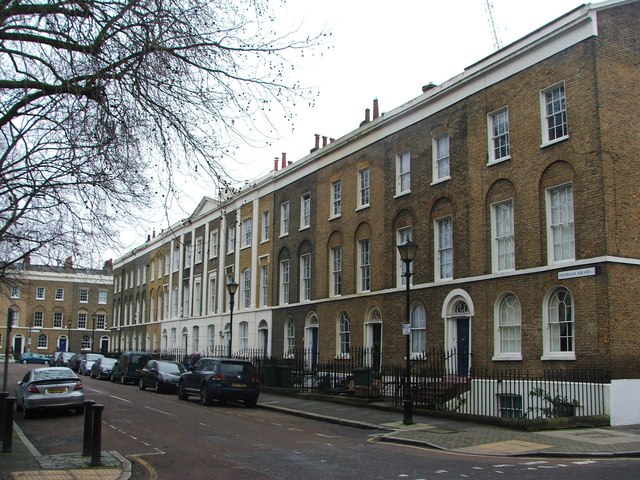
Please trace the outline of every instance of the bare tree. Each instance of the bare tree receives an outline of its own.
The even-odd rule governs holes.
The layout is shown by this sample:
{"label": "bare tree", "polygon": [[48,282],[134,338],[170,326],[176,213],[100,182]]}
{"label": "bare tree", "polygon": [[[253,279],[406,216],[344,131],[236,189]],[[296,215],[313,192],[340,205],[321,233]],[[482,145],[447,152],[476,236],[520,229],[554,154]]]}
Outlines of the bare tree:
{"label": "bare tree", "polygon": [[200,182],[210,182],[212,193],[230,182],[220,160],[232,154],[239,142],[255,141],[261,137],[260,124],[274,115],[291,119],[290,102],[302,98],[313,101],[314,92],[304,90],[291,79],[293,67],[305,51],[321,44],[323,33],[299,38],[297,30],[278,33],[274,0],[0,0],[0,279],[28,253],[51,259],[85,255],[115,238],[115,227],[150,205],[150,200],[174,192],[173,175],[178,171],[193,173]]}

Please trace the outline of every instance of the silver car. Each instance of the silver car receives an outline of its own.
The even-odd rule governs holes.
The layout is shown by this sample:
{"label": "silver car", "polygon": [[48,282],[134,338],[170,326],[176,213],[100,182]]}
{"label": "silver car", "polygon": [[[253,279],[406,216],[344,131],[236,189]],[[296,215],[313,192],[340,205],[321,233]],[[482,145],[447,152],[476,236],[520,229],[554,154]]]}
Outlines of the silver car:
{"label": "silver car", "polygon": [[81,360],[78,371],[78,374],[89,375],[92,367],[95,361],[101,358],[104,358],[104,355],[101,354],[87,353],[84,359]]}
{"label": "silver car", "polygon": [[41,409],[74,409],[77,414],[82,414],[84,410],[84,391],[82,382],[70,368],[64,367],[50,367],[33,369],[27,372],[22,380],[18,384],[15,394],[16,398],[16,410],[22,411],[25,419],[30,417],[33,411]]}

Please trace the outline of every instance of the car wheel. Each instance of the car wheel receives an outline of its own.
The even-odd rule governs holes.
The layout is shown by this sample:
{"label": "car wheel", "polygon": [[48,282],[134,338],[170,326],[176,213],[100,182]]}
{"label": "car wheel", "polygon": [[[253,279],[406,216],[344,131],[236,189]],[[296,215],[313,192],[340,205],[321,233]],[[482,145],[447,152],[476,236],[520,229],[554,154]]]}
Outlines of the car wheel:
{"label": "car wheel", "polygon": [[31,409],[27,409],[24,405],[22,410],[23,418],[25,419],[29,419],[33,416],[32,415]]}
{"label": "car wheel", "polygon": [[157,393],[161,393],[161,388],[159,380],[156,379],[154,387],[155,392]]}
{"label": "car wheel", "polygon": [[180,382],[178,388],[178,399],[184,401],[188,400],[189,396],[185,390],[184,383],[182,382]]}
{"label": "car wheel", "polygon": [[120,379],[121,384],[123,384],[123,385],[127,383],[124,374],[123,374]]}
{"label": "car wheel", "polygon": [[201,387],[200,396],[200,403],[204,406],[209,406],[212,404],[213,400],[208,388],[205,384]]}
{"label": "car wheel", "polygon": [[16,401],[15,405],[16,411],[22,411],[22,409],[23,409],[21,405]]}
{"label": "car wheel", "polygon": [[110,376],[110,382],[115,382],[115,379],[112,373]]}
{"label": "car wheel", "polygon": [[44,364],[45,366],[49,366],[49,361],[45,361]]}
{"label": "car wheel", "polygon": [[83,406],[79,406],[75,407],[75,413],[79,415],[84,413],[85,409],[84,404]]}
{"label": "car wheel", "polygon": [[139,380],[138,385],[140,390],[145,390],[146,387],[145,386],[142,378],[140,379]]}
{"label": "car wheel", "polygon": [[26,360],[22,360],[21,364],[22,363],[24,365],[26,365],[28,362]]}
{"label": "car wheel", "polygon": [[248,399],[244,401],[244,405],[249,408],[255,408],[257,404],[257,398],[252,398],[254,399]]}

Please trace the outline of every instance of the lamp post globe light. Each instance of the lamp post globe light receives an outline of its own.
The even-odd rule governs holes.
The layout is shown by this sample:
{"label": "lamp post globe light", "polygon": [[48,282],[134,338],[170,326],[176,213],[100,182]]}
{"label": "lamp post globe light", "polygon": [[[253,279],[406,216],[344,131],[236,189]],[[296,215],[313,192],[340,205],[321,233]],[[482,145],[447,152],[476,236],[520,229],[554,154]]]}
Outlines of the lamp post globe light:
{"label": "lamp post globe light", "polygon": [[232,342],[233,320],[234,296],[236,292],[238,287],[238,283],[231,277],[229,277],[226,287],[230,298],[229,300],[230,314],[229,330],[228,353],[228,357],[231,358],[232,350]]}
{"label": "lamp post globe light", "polygon": [[403,334],[406,338],[406,349],[405,356],[406,362],[405,371],[406,375],[404,384],[403,399],[403,424],[410,425],[413,423],[412,417],[413,405],[411,390],[410,355],[411,319],[410,318],[410,279],[412,275],[410,265],[414,258],[419,245],[407,237],[405,243],[396,245],[401,258],[405,265],[404,273],[402,275],[405,279],[406,289],[405,304],[406,302],[405,317],[406,322],[403,326]]}

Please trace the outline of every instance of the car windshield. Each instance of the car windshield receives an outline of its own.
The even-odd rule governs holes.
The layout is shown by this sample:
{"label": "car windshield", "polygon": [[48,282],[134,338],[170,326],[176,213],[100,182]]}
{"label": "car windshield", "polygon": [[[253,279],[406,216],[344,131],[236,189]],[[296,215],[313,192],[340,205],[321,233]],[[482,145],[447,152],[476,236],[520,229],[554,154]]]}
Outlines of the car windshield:
{"label": "car windshield", "polygon": [[76,379],[76,376],[72,370],[68,369],[62,369],[52,368],[50,369],[38,369],[33,371],[33,380],[36,381],[58,379]]}
{"label": "car windshield", "polygon": [[186,371],[182,365],[180,364],[169,362],[158,362],[159,371],[166,373],[181,374]]}
{"label": "car windshield", "polygon": [[222,373],[227,375],[244,374],[253,375],[255,372],[255,368],[252,364],[246,363],[240,363],[222,362],[221,367]]}
{"label": "car windshield", "polygon": [[103,355],[99,354],[88,354],[86,358],[86,360],[90,361],[94,361],[98,359],[103,357]]}
{"label": "car windshield", "polygon": [[106,366],[113,366],[116,362],[117,360],[113,358],[103,358],[101,361],[101,365]]}

